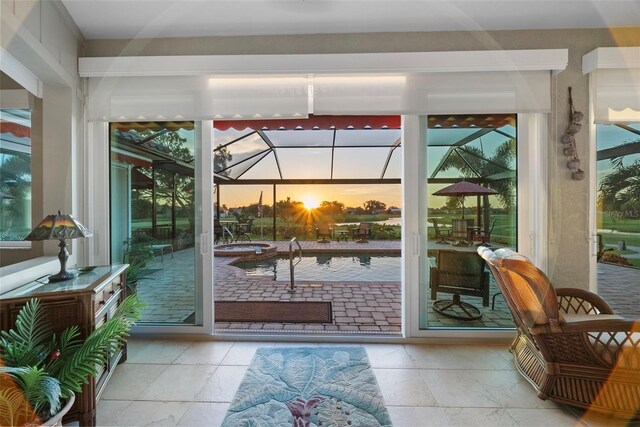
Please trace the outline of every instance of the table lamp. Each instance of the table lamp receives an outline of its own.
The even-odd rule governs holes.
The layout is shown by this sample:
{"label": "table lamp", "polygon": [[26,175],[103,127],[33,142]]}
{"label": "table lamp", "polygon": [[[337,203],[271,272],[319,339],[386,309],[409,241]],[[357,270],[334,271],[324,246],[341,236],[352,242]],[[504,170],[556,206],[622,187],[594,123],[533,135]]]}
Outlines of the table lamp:
{"label": "table lamp", "polygon": [[38,241],[59,239],[59,244],[60,250],[58,256],[61,266],[60,272],[54,275],[49,276],[49,281],[61,281],[75,278],[78,274],[74,272],[67,272],[66,265],[69,255],[66,240],[82,237],[88,237],[94,235],[73,216],[59,212],[57,214],[49,215],[40,222],[24,239],[27,241]]}

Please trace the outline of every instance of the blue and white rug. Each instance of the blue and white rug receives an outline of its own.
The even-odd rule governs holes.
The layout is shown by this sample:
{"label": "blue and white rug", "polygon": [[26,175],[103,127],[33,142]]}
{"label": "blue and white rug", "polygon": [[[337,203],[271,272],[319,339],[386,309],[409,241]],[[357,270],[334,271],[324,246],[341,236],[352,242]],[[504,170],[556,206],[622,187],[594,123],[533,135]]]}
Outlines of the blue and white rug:
{"label": "blue and white rug", "polygon": [[381,395],[373,372],[364,349],[359,347],[282,347],[258,349],[222,423],[222,427],[366,427],[391,426],[391,421]]}

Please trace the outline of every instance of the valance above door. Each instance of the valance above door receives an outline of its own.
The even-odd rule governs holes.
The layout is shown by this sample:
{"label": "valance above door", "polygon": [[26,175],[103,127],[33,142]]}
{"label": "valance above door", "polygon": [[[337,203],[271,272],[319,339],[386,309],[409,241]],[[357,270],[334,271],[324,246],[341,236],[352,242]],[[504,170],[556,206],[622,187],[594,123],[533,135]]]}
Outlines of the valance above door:
{"label": "valance above door", "polygon": [[640,47],[630,47],[628,48],[597,48],[583,57],[583,73],[591,76],[593,81],[594,111],[594,123],[640,123]]}
{"label": "valance above door", "polygon": [[[550,112],[550,81],[552,73],[565,69],[568,51],[560,50],[388,53],[372,54],[282,55],[244,55],[246,68],[236,71],[238,58],[209,56],[203,57],[167,57],[162,61],[156,57],[118,58],[80,58],[80,76],[89,77],[88,102],[88,117],[90,121],[221,120],[304,118],[310,115],[361,114],[375,115],[394,114],[452,114],[538,112]],[[261,61],[268,61],[272,70]]]}

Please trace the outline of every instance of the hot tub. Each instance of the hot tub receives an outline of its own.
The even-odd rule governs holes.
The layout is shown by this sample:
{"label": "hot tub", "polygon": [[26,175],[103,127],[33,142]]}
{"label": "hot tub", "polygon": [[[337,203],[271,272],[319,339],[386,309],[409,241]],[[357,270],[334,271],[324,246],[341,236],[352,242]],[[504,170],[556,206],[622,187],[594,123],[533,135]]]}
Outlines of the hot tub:
{"label": "hot tub", "polygon": [[266,259],[275,256],[277,247],[267,243],[256,243],[249,242],[245,243],[233,243],[214,246],[214,256],[231,257],[236,257],[248,260]]}

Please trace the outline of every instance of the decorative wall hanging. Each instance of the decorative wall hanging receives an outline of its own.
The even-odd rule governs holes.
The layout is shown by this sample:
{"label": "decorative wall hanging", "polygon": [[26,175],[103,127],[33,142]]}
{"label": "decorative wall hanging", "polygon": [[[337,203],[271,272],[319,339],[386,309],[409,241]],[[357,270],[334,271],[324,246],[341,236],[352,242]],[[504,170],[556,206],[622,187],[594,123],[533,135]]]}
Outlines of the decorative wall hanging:
{"label": "decorative wall hanging", "polygon": [[584,115],[581,111],[576,111],[573,105],[572,94],[572,89],[570,86],[568,89],[569,96],[568,100],[569,106],[569,124],[566,130],[562,136],[561,141],[564,146],[563,153],[570,158],[566,165],[572,172],[572,179],[577,180],[581,180],[585,178],[585,172],[580,167],[580,160],[577,154],[576,141],[575,136],[580,130],[582,125],[579,123],[584,119]]}

